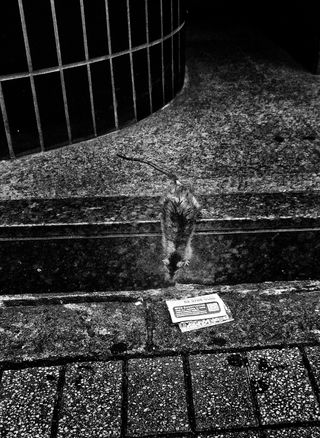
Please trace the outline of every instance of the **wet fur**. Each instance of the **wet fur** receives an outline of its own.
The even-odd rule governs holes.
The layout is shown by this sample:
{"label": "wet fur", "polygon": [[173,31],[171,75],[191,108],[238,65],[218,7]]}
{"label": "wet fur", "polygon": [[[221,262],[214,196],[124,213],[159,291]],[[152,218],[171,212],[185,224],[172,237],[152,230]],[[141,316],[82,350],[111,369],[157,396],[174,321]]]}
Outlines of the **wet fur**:
{"label": "wet fur", "polygon": [[192,248],[191,244],[193,235],[195,230],[196,221],[200,213],[200,206],[193,193],[192,190],[181,184],[177,179],[176,175],[164,170],[150,161],[118,154],[119,157],[127,160],[136,161],[152,166],[155,169],[165,174],[171,179],[172,183],[171,188],[162,199],[161,219],[162,241],[164,256],[163,262],[167,272],[167,278],[172,280],[177,270],[189,265],[192,255]]}
{"label": "wet fur", "polygon": [[165,196],[162,203],[161,221],[162,233],[162,243],[164,254],[163,262],[167,270],[169,278],[172,279],[178,269],[188,266],[192,257],[192,248],[191,244],[193,235],[195,230],[196,221],[200,213],[200,206],[191,190],[182,185],[178,180],[173,185],[172,189]]}

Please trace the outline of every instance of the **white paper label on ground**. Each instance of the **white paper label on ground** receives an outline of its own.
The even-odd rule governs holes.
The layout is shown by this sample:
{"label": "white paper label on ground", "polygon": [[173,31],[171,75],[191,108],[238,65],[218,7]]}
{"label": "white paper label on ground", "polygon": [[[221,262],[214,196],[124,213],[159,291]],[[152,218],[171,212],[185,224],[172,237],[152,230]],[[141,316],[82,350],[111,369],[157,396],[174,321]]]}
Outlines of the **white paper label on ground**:
{"label": "white paper label on ground", "polygon": [[181,300],[170,300],[166,301],[171,317],[173,323],[181,322],[186,321],[194,321],[220,317],[227,316],[225,306],[223,302],[217,294],[210,294],[197,297],[189,298]]}
{"label": "white paper label on ground", "polygon": [[206,319],[195,321],[191,321],[181,322],[178,324],[180,329],[182,332],[186,332],[203,328],[217,325],[222,324],[233,321],[233,317],[226,315],[225,316],[221,316],[219,317]]}

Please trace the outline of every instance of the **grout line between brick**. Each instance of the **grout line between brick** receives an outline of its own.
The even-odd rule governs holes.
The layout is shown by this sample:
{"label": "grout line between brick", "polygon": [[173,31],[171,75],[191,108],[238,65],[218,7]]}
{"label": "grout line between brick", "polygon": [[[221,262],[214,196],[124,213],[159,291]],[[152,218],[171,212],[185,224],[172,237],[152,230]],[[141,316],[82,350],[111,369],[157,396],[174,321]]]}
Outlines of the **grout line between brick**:
{"label": "grout line between brick", "polygon": [[302,359],[303,364],[307,372],[308,377],[314,394],[317,401],[318,406],[320,409],[320,393],[319,386],[317,382],[310,363],[309,359],[303,346],[299,346],[298,348],[300,352]]}
{"label": "grout line between brick", "polygon": [[198,437],[196,438],[211,436],[223,436],[226,438],[233,434],[232,436],[238,437],[240,433],[248,433],[252,432],[257,434],[261,438],[268,438],[268,431],[274,430],[275,431],[284,431],[287,429],[291,429],[296,431],[300,428],[304,428],[307,430],[313,427],[319,427],[320,423],[319,421],[314,421],[312,422],[280,423],[274,424],[264,425],[260,428],[256,426],[243,426],[223,428],[200,429],[195,432],[182,432],[182,431],[154,433],[146,435],[130,435],[130,438],[175,438]]}
{"label": "grout line between brick", "polygon": [[183,364],[183,371],[185,388],[186,398],[187,409],[188,419],[191,431],[194,432],[196,431],[196,418],[194,402],[193,395],[192,380],[190,364],[189,359],[189,354],[182,354],[181,356]]}
{"label": "grout line between brick", "polygon": [[60,365],[65,365],[69,363],[75,363],[83,361],[102,361],[104,362],[118,360],[140,359],[149,358],[175,357],[187,354],[191,356],[199,354],[207,355],[207,354],[236,353],[254,351],[262,351],[268,349],[280,350],[304,347],[320,347],[320,343],[316,341],[308,342],[281,344],[270,344],[235,347],[227,347],[207,349],[181,350],[166,350],[147,352],[135,352],[123,354],[105,355],[94,354],[90,355],[65,356],[61,357],[50,357],[39,359],[23,360],[19,359],[15,360],[0,360],[0,366],[4,369],[20,369],[45,366]]}
{"label": "grout line between brick", "polygon": [[123,438],[127,436],[128,421],[128,360],[124,359],[122,363],[122,391],[121,412],[121,432],[120,434],[121,438]]}
{"label": "grout line between brick", "polygon": [[260,411],[258,399],[257,394],[255,387],[254,382],[251,375],[249,363],[248,352],[244,352],[245,361],[246,365],[247,376],[249,384],[250,394],[253,407],[254,417],[259,427],[263,426],[262,425],[261,413]]}
{"label": "grout line between brick", "polygon": [[64,365],[60,368],[59,372],[59,376],[57,386],[57,393],[52,418],[51,429],[50,438],[56,438],[58,433],[59,417],[60,419],[61,408],[63,395],[63,391],[65,383],[66,365]]}

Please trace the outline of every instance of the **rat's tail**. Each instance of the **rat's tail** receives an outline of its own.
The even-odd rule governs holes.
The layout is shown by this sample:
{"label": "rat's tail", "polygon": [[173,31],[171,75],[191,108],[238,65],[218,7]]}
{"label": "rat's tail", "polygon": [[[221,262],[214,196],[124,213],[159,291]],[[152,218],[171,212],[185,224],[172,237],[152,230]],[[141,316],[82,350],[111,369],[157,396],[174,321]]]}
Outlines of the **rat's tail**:
{"label": "rat's tail", "polygon": [[157,165],[153,163],[150,161],[144,159],[132,157],[130,157],[117,153],[117,156],[123,159],[131,161],[134,161],[146,164],[152,167],[156,170],[166,175],[175,182],[179,181],[176,175],[161,168]]}

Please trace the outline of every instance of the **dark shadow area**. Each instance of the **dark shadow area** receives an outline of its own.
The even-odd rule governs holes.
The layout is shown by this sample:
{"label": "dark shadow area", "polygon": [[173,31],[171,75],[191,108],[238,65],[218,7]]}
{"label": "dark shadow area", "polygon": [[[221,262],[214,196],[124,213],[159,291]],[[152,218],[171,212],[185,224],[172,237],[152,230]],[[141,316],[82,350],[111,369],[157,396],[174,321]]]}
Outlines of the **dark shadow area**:
{"label": "dark shadow area", "polygon": [[320,73],[320,30],[316,10],[316,2],[308,1],[301,2],[296,1],[288,2],[271,0],[262,2],[249,0],[238,2],[234,1],[218,2],[210,0],[187,0],[188,13],[187,17],[189,27],[196,25],[201,27],[210,25],[216,31],[227,31],[242,28],[254,31],[265,36],[270,39],[277,45],[285,50],[306,69],[313,73]]}

